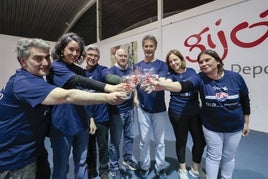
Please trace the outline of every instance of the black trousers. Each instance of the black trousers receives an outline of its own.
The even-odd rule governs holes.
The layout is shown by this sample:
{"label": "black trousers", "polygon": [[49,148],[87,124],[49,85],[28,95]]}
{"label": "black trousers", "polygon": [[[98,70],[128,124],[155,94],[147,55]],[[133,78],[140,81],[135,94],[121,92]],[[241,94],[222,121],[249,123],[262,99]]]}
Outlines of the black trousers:
{"label": "black trousers", "polygon": [[44,145],[41,149],[41,151],[37,160],[37,166],[36,175],[36,179],[50,179],[51,172],[50,167],[50,165],[48,159],[48,153]]}
{"label": "black trousers", "polygon": [[193,115],[178,115],[171,111],[168,111],[169,116],[174,132],[176,140],[176,152],[179,163],[185,163],[185,157],[186,145],[188,137],[188,133],[189,131],[191,135],[193,140],[192,155],[192,160],[196,163],[200,163],[202,158],[203,151],[206,144],[205,142],[204,135],[202,130],[202,126],[199,114]]}
{"label": "black trousers", "polygon": [[96,138],[95,134],[91,135],[89,133],[89,141],[88,145],[87,160],[86,160],[88,167],[88,169],[95,170],[97,169],[97,153]]}

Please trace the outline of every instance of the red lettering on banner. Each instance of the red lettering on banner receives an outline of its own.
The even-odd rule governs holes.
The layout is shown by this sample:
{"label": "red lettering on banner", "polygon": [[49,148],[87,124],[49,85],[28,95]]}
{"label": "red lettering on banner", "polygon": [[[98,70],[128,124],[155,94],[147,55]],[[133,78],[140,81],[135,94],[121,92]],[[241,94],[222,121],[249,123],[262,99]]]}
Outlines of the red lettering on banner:
{"label": "red lettering on banner", "polygon": [[[184,45],[187,47],[190,47],[189,51],[191,52],[194,48],[196,48],[200,49],[200,51],[204,50],[207,48],[202,44],[200,43],[202,38],[201,39],[201,35],[210,30],[209,29],[207,26],[206,28],[205,28],[198,34],[194,34],[190,36],[184,41]],[[186,59],[191,62],[197,62],[197,60],[196,59],[192,59],[188,56],[186,56]],[[192,44],[191,44],[187,41],[190,41],[191,38],[195,38],[196,39],[196,43]]]}
{"label": "red lettering on banner", "polygon": [[[268,38],[268,21],[261,21],[255,23],[251,25],[247,22],[243,22],[239,24],[232,29],[230,33],[230,40],[236,45],[243,48],[251,48],[259,45],[263,42]],[[189,51],[191,52],[196,49],[201,51],[206,49],[208,48],[213,49],[217,48],[217,46],[215,42],[215,38],[213,41],[212,34],[209,33],[210,28],[209,27],[205,27],[201,32],[194,34],[190,35],[184,42],[184,47],[189,47]],[[255,40],[250,42],[243,41],[243,40],[238,38],[237,34],[243,30],[249,30],[251,29],[260,27],[261,26],[267,27],[266,31],[262,36]],[[223,50],[222,49],[223,53],[221,57],[223,61],[227,56],[228,54],[228,45],[225,33],[223,30],[221,30],[217,32],[217,37]],[[263,11],[259,16],[260,18],[264,18],[268,16],[268,10]],[[192,59],[191,57],[187,56],[186,55],[186,59],[191,62],[197,62],[197,59]],[[218,19],[215,24],[215,26],[219,26],[221,24],[222,20],[223,19]],[[202,41],[202,38],[207,39]]]}
{"label": "red lettering on banner", "polygon": [[[268,21],[264,21],[262,22],[258,22],[254,24],[250,25],[249,24],[248,22],[243,22],[235,27],[234,28],[231,32],[231,38],[232,42],[238,46],[245,48],[251,48],[256,46],[262,43],[268,36],[268,28],[267,30],[260,38],[254,41],[250,42],[245,42],[239,39],[238,40],[237,33],[240,31],[248,28],[250,29],[261,26],[265,26],[268,27]],[[268,10],[266,10],[266,11],[260,14],[260,18],[263,18],[267,16],[268,14]]]}

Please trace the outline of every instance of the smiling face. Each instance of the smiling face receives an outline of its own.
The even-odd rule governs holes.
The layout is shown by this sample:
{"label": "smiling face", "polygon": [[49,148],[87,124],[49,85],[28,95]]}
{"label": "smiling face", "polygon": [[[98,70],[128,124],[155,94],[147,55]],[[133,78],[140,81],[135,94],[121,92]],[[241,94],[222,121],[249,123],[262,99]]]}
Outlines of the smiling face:
{"label": "smiling face", "polygon": [[32,48],[29,49],[30,54],[28,58],[27,59],[23,58],[22,58],[19,60],[21,64],[22,68],[26,70],[32,74],[38,76],[44,76],[48,74],[49,73],[50,63],[51,65],[49,50],[44,50],[37,48],[32,47]]}
{"label": "smiling face", "polygon": [[154,60],[154,57],[156,49],[156,45],[153,40],[147,39],[145,41],[144,39],[143,45],[143,49],[145,57],[145,60],[150,61]]}
{"label": "smiling face", "polygon": [[201,71],[208,75],[210,75],[217,74],[218,72],[218,68],[219,62],[213,57],[207,54],[202,54],[199,59],[198,63]]}
{"label": "smiling face", "polygon": [[168,62],[171,69],[176,72],[178,73],[182,70],[184,70],[182,67],[182,61],[177,55],[173,54],[171,54],[168,58]]}
{"label": "smiling face", "polygon": [[125,49],[118,49],[115,54],[115,58],[117,63],[121,68],[126,69],[128,65],[128,55]]}
{"label": "smiling face", "polygon": [[89,69],[97,65],[99,60],[99,52],[96,50],[87,50],[86,54],[86,58],[87,68]]}
{"label": "smiling face", "polygon": [[73,40],[69,42],[63,50],[62,52],[63,56],[63,61],[68,64],[71,64],[77,61],[81,53],[81,50],[79,44],[75,41]]}

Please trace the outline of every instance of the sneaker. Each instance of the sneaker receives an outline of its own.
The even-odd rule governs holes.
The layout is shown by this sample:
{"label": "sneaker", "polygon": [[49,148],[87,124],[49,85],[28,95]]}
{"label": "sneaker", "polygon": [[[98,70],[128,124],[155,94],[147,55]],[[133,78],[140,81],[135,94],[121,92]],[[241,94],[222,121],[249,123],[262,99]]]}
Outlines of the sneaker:
{"label": "sneaker", "polygon": [[187,169],[179,169],[178,172],[180,179],[189,179],[188,174],[188,173]]}
{"label": "sneaker", "polygon": [[197,171],[192,168],[191,169],[189,172],[189,174],[193,177],[198,177],[200,179],[207,179],[206,174],[202,171],[204,170],[199,169],[199,171]]}
{"label": "sneaker", "polygon": [[100,176],[101,179],[109,179],[109,176],[107,172],[103,172],[105,173],[101,173]]}
{"label": "sneaker", "polygon": [[155,170],[155,173],[159,179],[166,179],[167,178],[166,174],[165,169],[163,169],[159,171]]}
{"label": "sneaker", "polygon": [[126,167],[131,170],[137,170],[138,168],[138,164],[131,159],[127,161],[123,160],[122,165]]}
{"label": "sneaker", "polygon": [[139,176],[140,174],[140,179],[147,179],[147,177],[149,174],[149,170],[146,170],[140,169]]}
{"label": "sneaker", "polygon": [[122,179],[123,178],[119,170],[115,170],[111,172],[112,179]]}

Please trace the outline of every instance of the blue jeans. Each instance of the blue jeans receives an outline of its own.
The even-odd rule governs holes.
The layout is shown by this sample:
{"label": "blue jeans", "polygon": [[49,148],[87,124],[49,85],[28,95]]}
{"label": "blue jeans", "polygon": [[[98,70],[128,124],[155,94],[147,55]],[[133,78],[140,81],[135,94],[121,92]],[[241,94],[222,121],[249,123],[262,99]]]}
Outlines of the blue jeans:
{"label": "blue jeans", "polygon": [[69,168],[69,159],[72,147],[74,166],[74,173],[75,179],[86,179],[88,178],[86,161],[88,142],[89,132],[88,134],[88,129],[85,129],[85,130],[79,133],[74,136],[68,137],[67,136],[53,137],[50,138],[52,150],[53,150],[53,173],[52,178],[55,179],[65,179],[67,176]]}
{"label": "blue jeans", "polygon": [[148,170],[150,167],[150,161],[151,163],[150,154],[150,144],[151,132],[153,132],[153,136],[155,145],[154,150],[155,148],[155,159],[156,163],[155,168],[158,172],[159,171],[166,168],[167,164],[165,160],[165,145],[164,141],[165,137],[165,132],[166,124],[168,120],[168,117],[166,111],[165,112],[155,113],[150,113],[146,112],[139,107],[137,110],[139,129],[141,139],[139,144],[141,168],[144,170]]}
{"label": "blue jeans", "polygon": [[133,158],[132,152],[134,137],[133,127],[134,119],[134,112],[135,111],[131,110],[125,113],[121,113],[120,115],[116,114],[112,114],[110,120],[110,142],[109,149],[110,161],[109,166],[110,164],[110,170],[114,170],[119,169],[119,165],[118,162],[120,158],[120,144],[122,133],[123,132],[123,160],[127,161],[131,159],[135,161],[134,156]]}

